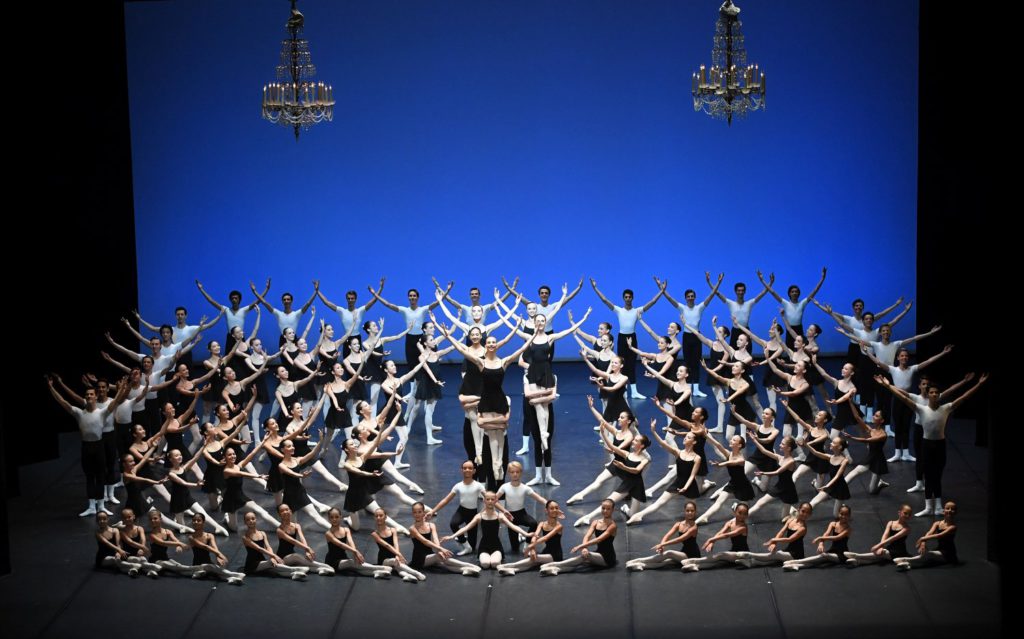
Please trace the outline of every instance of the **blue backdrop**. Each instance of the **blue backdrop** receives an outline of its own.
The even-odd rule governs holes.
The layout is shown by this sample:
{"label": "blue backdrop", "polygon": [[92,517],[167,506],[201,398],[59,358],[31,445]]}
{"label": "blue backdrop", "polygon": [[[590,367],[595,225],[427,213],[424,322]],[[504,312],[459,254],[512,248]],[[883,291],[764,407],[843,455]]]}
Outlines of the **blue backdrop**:
{"label": "blue backdrop", "polygon": [[[229,290],[274,277],[270,298],[277,306],[284,289],[303,301],[316,277],[332,301],[343,303],[345,289],[364,289],[386,274],[385,297],[403,304],[408,286],[428,292],[431,275],[456,281],[457,298],[518,274],[531,297],[539,286],[594,276],[610,299],[630,285],[642,302],[655,292],[652,273],[668,279],[674,297],[690,286],[705,294],[704,271],[726,272],[725,293],[740,279],[756,294],[756,268],[777,273],[780,294],[794,281],[809,292],[826,264],[830,275],[818,297],[848,314],[850,299],[864,296],[871,310],[915,293],[918,9],[917,2],[741,2],[748,57],[768,73],[768,109],[730,126],[693,111],[689,75],[709,57],[719,2],[592,0],[377,0],[300,2],[319,79],[335,85],[335,122],[318,125],[295,141],[290,130],[259,119],[262,86],[273,80],[289,6],[282,0],[128,2],[126,24],[141,313],[151,321],[171,321],[176,304],[189,306],[191,321],[210,309],[194,288],[197,276],[224,303]],[[762,334],[779,306],[768,297],[756,309],[754,327]],[[587,287],[571,308],[595,307],[594,322],[610,318]],[[663,301],[647,317],[659,328],[677,316]],[[846,348],[832,333],[823,344],[831,351]],[[372,315],[389,315],[394,329],[398,318],[378,305]],[[914,329],[912,313],[897,334]],[[805,323],[827,318],[812,309]]]}

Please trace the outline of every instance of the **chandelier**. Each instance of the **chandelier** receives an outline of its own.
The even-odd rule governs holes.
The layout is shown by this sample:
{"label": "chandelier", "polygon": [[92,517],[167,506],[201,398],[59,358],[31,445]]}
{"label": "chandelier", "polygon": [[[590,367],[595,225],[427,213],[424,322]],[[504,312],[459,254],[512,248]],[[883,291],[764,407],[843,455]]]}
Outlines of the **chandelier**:
{"label": "chandelier", "polygon": [[276,68],[276,81],[264,86],[262,101],[262,117],[270,122],[292,127],[297,142],[301,128],[308,130],[312,125],[333,119],[334,100],[332,87],[326,83],[313,81],[316,71],[311,59],[308,41],[300,38],[305,18],[296,8],[296,0],[291,0],[291,14],[285,26],[291,37],[282,41],[280,63]]}
{"label": "chandelier", "polygon": [[741,117],[766,106],[765,76],[756,64],[749,66],[739,19],[740,9],[729,0],[725,0],[719,10],[712,54],[712,65],[709,70],[702,64],[692,79],[692,92],[695,111],[702,111],[717,119],[725,119],[730,126],[734,115]]}

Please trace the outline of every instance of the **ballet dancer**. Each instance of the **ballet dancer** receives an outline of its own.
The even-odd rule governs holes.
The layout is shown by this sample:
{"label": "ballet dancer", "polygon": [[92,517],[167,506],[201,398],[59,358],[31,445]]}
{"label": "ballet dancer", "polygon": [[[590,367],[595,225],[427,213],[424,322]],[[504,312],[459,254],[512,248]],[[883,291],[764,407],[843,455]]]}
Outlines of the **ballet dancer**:
{"label": "ballet dancer", "polygon": [[748,567],[773,565],[796,559],[801,559],[805,556],[803,538],[806,533],[806,522],[813,512],[813,508],[809,503],[803,502],[795,513],[786,518],[782,527],[774,536],[763,543],[769,552],[743,552],[737,553],[737,561]]}
{"label": "ballet dancer", "polygon": [[[589,566],[594,569],[613,568],[617,562],[614,544],[617,526],[613,519],[615,503],[611,499],[607,499],[602,502],[600,509],[601,517],[591,522],[582,542],[569,550],[574,556],[564,560],[547,563],[540,567],[541,576],[556,576],[564,571],[573,571],[583,566]],[[589,546],[594,546],[594,551],[590,550]]]}
{"label": "ballet dancer", "polygon": [[390,568],[396,574],[400,574],[404,582],[417,583],[426,579],[425,575],[410,567],[406,558],[401,550],[397,529],[388,525],[388,517],[383,508],[377,508],[374,513],[376,526],[371,536],[378,546],[377,564]]}
{"label": "ballet dancer", "polygon": [[[848,505],[844,504],[838,508],[835,520],[829,523],[823,534],[813,539],[812,543],[817,544],[817,554],[784,562],[783,567],[784,571],[798,571],[803,568],[817,566],[825,564],[838,564],[845,560],[845,556],[848,551],[848,544],[851,532],[850,520],[852,511]],[[826,550],[825,542],[831,543]]]}
{"label": "ballet dancer", "polygon": [[[643,435],[636,436],[628,449],[616,446],[609,436],[608,429],[602,429],[601,434],[607,451],[615,455],[611,465],[619,471],[620,483],[603,502],[617,503],[629,498],[629,505],[624,504],[622,510],[628,516],[630,511],[635,511],[638,504],[647,501],[642,474],[650,462],[650,456],[645,452],[650,445],[650,439]],[[577,520],[573,526],[589,525],[592,519],[604,510],[602,505]]]}
{"label": "ballet dancer", "polygon": [[292,512],[303,512],[310,516],[316,523],[326,530],[330,527],[328,522],[322,517],[302,484],[302,480],[312,474],[313,468],[300,471],[298,469],[307,465],[312,460],[317,459],[319,453],[325,442],[325,438],[320,436],[313,450],[299,457],[295,457],[295,440],[285,439],[281,445],[282,458],[278,464],[278,469],[281,474],[283,486],[282,504],[287,504]]}
{"label": "ballet dancer", "polygon": [[692,498],[700,497],[700,479],[697,473],[702,462],[701,456],[695,452],[697,437],[693,432],[686,433],[683,437],[683,450],[668,442],[657,433],[657,421],[652,418],[650,426],[652,435],[659,445],[676,458],[674,466],[675,470],[675,480],[655,502],[642,510],[633,514],[627,521],[628,525],[640,523],[644,516],[659,509],[674,497],[682,496]]}
{"label": "ballet dancer", "polygon": [[[667,292],[667,286],[663,287],[664,295],[669,302],[675,306],[679,313],[680,320],[683,324],[683,338],[682,342],[683,362],[689,371],[697,373],[701,355],[701,341],[698,337],[703,311],[717,294],[724,277],[724,273],[720,273],[715,284],[711,283],[711,272],[705,272],[706,279],[710,288],[708,296],[701,303],[696,303],[697,293],[692,289],[687,289],[684,293],[685,304],[676,300]],[[695,377],[691,381],[693,386],[692,391],[694,397],[702,398],[707,396],[699,389],[699,378]],[[656,282],[660,288],[661,282],[655,277]]]}
{"label": "ballet dancer", "polygon": [[[462,526],[475,518],[477,514],[477,503],[483,499],[486,488],[482,483],[474,479],[475,467],[473,461],[467,460],[461,466],[462,480],[454,485],[448,494],[437,503],[429,512],[431,517],[436,516],[441,509],[454,499],[458,497],[458,504],[456,512],[451,516],[450,527],[453,532],[459,530]],[[475,529],[470,528],[467,535],[456,536],[457,540],[462,546],[458,552],[457,556],[463,556],[471,553],[476,545],[477,534]]]}
{"label": "ballet dancer", "polygon": [[185,479],[185,475],[195,466],[204,450],[199,450],[188,461],[183,463],[183,456],[181,450],[175,449],[169,452],[167,456],[171,466],[168,470],[168,482],[170,486],[170,512],[177,524],[184,524],[184,512],[199,513],[205,515],[217,534],[228,536],[228,531],[211,519],[203,508],[192,496],[188,488],[201,488],[202,482],[190,482]]}
{"label": "ballet dancer", "polygon": [[[385,379],[381,383],[381,388],[387,399],[385,406],[374,420],[372,407],[368,403],[364,406],[362,401],[356,405],[356,411],[360,418],[360,424],[372,429],[379,429],[379,424],[388,423],[392,420],[391,412],[396,411],[400,414],[396,425],[396,431],[399,436],[399,445],[404,449],[409,438],[410,430],[408,419],[408,414],[403,414],[401,404],[415,394],[417,374],[427,365],[426,359],[416,361],[405,374],[398,376],[398,370],[394,360],[388,360],[384,362]],[[411,390],[410,394],[402,395],[402,386],[412,379]],[[412,483],[403,479],[403,483]],[[391,398],[398,398],[392,403]]]}
{"label": "ballet dancer", "polygon": [[[259,310],[259,300],[257,299],[246,305],[242,305],[242,292],[234,289],[228,293],[229,306],[225,306],[214,299],[206,290],[198,278],[195,283],[199,291],[203,296],[219,313],[223,313],[227,325],[228,333],[225,343],[230,350],[231,344],[231,333],[236,328],[240,328],[244,331],[245,316],[253,310]],[[268,278],[262,295],[266,296],[270,289],[271,279]]]}
{"label": "ballet dancer", "polygon": [[[634,356],[634,361],[638,356],[645,367],[663,379],[674,376],[674,369],[676,365],[676,361],[671,351],[672,346],[671,341],[667,336],[658,336],[657,341],[657,353],[641,351],[635,347],[632,339],[627,341],[627,346]],[[659,381],[658,387],[654,395],[663,401],[667,401],[671,384]],[[633,385],[635,389],[635,376]],[[656,365],[651,368],[651,364]]]}
{"label": "ballet dancer", "polygon": [[718,454],[724,461],[711,463],[717,466],[726,468],[730,481],[711,496],[715,501],[705,512],[697,522],[701,525],[707,524],[712,516],[719,510],[726,501],[732,498],[741,502],[751,501],[754,497],[754,490],[745,472],[747,460],[744,455],[745,441],[738,435],[733,435],[729,441],[730,445],[728,449],[712,437],[708,439]]}
{"label": "ballet dancer", "polygon": [[191,574],[193,579],[201,579],[207,576],[213,576],[232,585],[242,585],[245,573],[231,571],[226,568],[228,561],[226,556],[219,549],[214,535],[204,530],[206,516],[200,513],[195,513],[192,518],[192,525],[194,532],[189,535],[188,539],[193,555],[192,567],[199,569]]}
{"label": "ballet dancer", "polygon": [[[496,303],[481,304],[481,290],[477,287],[473,287],[469,289],[470,305],[461,303],[454,299],[449,292],[443,296],[451,303],[459,308],[462,314],[466,317],[473,317],[473,308],[478,308],[480,313],[480,318],[472,318],[477,322],[484,322],[487,314],[499,304],[504,302],[508,296],[513,294],[512,290],[507,289],[504,295],[499,295],[496,288]],[[442,289],[440,284],[436,278],[432,278],[434,284],[437,291],[441,291]],[[510,286],[511,289],[515,289],[520,279],[516,276]],[[485,335],[489,331],[484,331]]]}
{"label": "ballet dancer", "polygon": [[[466,358],[470,365],[475,365],[480,372],[482,377],[480,399],[476,408],[478,415],[477,424],[480,429],[486,432],[491,461],[491,469],[485,469],[485,475],[491,476],[494,483],[503,477],[503,457],[507,426],[510,415],[509,403],[502,387],[506,370],[510,364],[514,362],[532,345],[540,330],[531,334],[525,334],[526,340],[521,347],[507,357],[502,358],[497,355],[497,339],[492,335],[488,336],[485,343],[486,354],[481,358],[453,338],[450,343]],[[477,448],[476,435],[474,431],[474,443],[476,455],[473,460],[475,464],[482,465],[482,451],[483,441]],[[444,335],[450,335],[450,331],[443,325],[438,326]],[[520,322],[515,325],[517,332]]]}
{"label": "ballet dancer", "polygon": [[[344,571],[351,571],[361,575],[368,576],[378,579],[388,579],[391,575],[393,569],[384,565],[377,565],[366,563],[364,556],[355,545],[350,529],[343,525],[341,511],[333,507],[327,514],[332,527],[325,533],[328,549],[325,559],[325,564],[337,573]],[[347,555],[352,552],[352,559]]]}
{"label": "ballet dancer", "polygon": [[[279,505],[277,509],[280,523],[276,530],[278,541],[277,555],[281,558],[285,565],[306,567],[320,576],[334,575],[335,571],[332,566],[316,560],[316,553],[306,540],[301,525],[292,520],[292,511],[287,502]],[[330,532],[332,526],[328,525],[326,531]]]}
{"label": "ballet dancer", "polygon": [[84,391],[84,409],[73,406],[56,390],[53,376],[47,376],[46,381],[51,394],[58,404],[76,420],[81,440],[81,466],[86,478],[86,491],[89,502],[88,507],[78,515],[82,517],[94,515],[101,510],[108,515],[113,514],[104,506],[106,472],[107,468],[103,438],[103,428],[108,421],[113,422],[113,414],[128,395],[128,384],[124,378],[118,382],[116,395],[106,407],[102,409],[97,406],[97,393],[95,389],[89,388]]}
{"label": "ballet dancer", "polygon": [[171,573],[190,577],[202,571],[202,566],[185,565],[169,557],[168,549],[173,548],[178,555],[190,546],[182,542],[169,530],[163,528],[160,513],[150,510],[149,515],[150,528],[148,539],[151,551],[149,562],[160,566],[162,574]]}
{"label": "ballet dancer", "polygon": [[810,502],[813,508],[817,506],[826,499],[830,498],[834,499],[834,516],[838,516],[841,507],[844,501],[850,498],[849,488],[844,475],[849,462],[848,457],[844,454],[847,447],[847,440],[842,437],[836,437],[831,440],[830,451],[829,455],[824,454],[810,446],[805,446],[810,454],[827,461],[828,467],[829,481],[819,488],[817,494]]}
{"label": "ballet dancer", "polygon": [[[329,301],[319,287],[319,281],[314,282],[316,292],[321,301],[332,311],[337,313],[342,327],[347,335],[357,332],[359,327],[362,323],[366,312],[377,302],[376,298],[371,299],[363,306],[357,306],[358,295],[355,290],[350,290],[345,293],[346,306],[342,307]],[[378,293],[383,291],[386,278],[382,276],[379,282]]]}
{"label": "ballet dancer", "polygon": [[[747,538],[748,530],[747,520],[749,513],[748,505],[742,501],[734,507],[734,517],[726,522],[717,533],[705,541],[702,548],[707,555],[702,557],[691,557],[682,562],[682,571],[687,572],[697,572],[702,569],[709,569],[731,564],[739,564],[740,553],[749,552],[749,547]],[[712,554],[714,544],[725,539],[730,541],[730,550]]]}
{"label": "ballet dancer", "polygon": [[590,282],[595,292],[599,298],[616,316],[619,328],[617,350],[617,354],[623,358],[623,373],[628,377],[631,394],[631,399],[642,400],[647,398],[639,393],[636,386],[636,356],[631,349],[631,345],[636,345],[636,325],[639,313],[648,311],[662,296],[667,285],[667,279],[658,284],[658,291],[649,302],[638,308],[633,307],[634,292],[630,289],[625,289],[622,294],[623,306],[618,306],[612,303],[599,289],[594,278],[590,278]]}
{"label": "ballet dancer", "polygon": [[[350,484],[344,502],[344,509],[347,513],[351,529],[358,531],[360,526],[359,512],[363,510],[373,514],[380,508],[374,497],[376,493],[386,489],[405,503],[415,502],[385,477],[382,461],[391,454],[379,452],[379,447],[394,430],[401,415],[401,410],[396,408],[393,412],[391,422],[377,431],[362,427],[355,429],[359,439],[346,439],[344,443],[344,467],[349,474]],[[406,534],[407,530],[389,518],[387,524]],[[360,402],[359,406],[368,417],[370,411],[366,402]],[[393,396],[389,400],[389,404],[401,401]],[[381,420],[383,413],[375,419]]]}
{"label": "ballet dancer", "polygon": [[[133,576],[143,573],[152,578],[156,578],[162,567],[148,561],[150,550],[147,542],[148,536],[144,528],[137,523],[135,512],[132,508],[124,508],[121,512],[121,520],[118,525],[120,543],[126,554],[125,561],[134,564],[134,568],[129,568],[128,575]],[[185,531],[192,532],[191,528],[183,527]]]}
{"label": "ballet dancer", "polygon": [[384,358],[391,355],[391,351],[384,350],[384,346],[389,343],[404,338],[408,332],[408,328],[393,336],[384,336],[384,319],[382,316],[377,322],[369,321],[363,323],[362,327],[367,336],[363,339],[362,348],[367,357],[366,365],[363,375],[369,379],[368,397],[372,410],[372,416],[376,416],[381,385],[387,377],[383,367]]}
{"label": "ballet dancer", "polygon": [[[700,558],[700,551],[697,541],[699,523],[696,519],[697,507],[696,503],[692,501],[687,501],[684,507],[682,520],[675,523],[665,534],[659,543],[652,547],[657,554],[630,560],[626,564],[626,569],[632,571],[643,571],[647,569],[658,569],[673,566],[682,566],[684,562],[690,559]],[[681,550],[671,550],[666,547],[681,544]]]}
{"label": "ballet dancer", "polygon": [[[371,417],[371,410],[367,402],[361,401],[355,406],[360,419],[353,432],[353,437],[357,442],[359,451],[367,450],[373,437],[387,424],[395,424],[394,431],[399,433],[399,441],[395,451],[385,453],[378,450],[376,455],[368,460],[368,466],[365,470],[382,470],[386,475],[377,480],[371,481],[371,494],[385,489],[408,505],[415,501],[392,483],[397,482],[408,491],[424,495],[423,489],[403,475],[395,466],[390,459],[398,456],[405,447],[401,435],[404,421],[400,404],[404,399],[397,392],[389,393],[389,402],[375,418]],[[393,362],[388,362],[386,367],[392,376],[396,368]],[[395,398],[392,404],[391,397]]]}
{"label": "ballet dancer", "polygon": [[[762,348],[765,360],[774,359],[780,355],[787,346],[783,342],[783,329],[774,317],[768,329],[768,340],[761,338],[746,327],[738,327],[748,338]],[[776,387],[783,385],[784,381],[773,372],[770,367],[765,370],[762,380],[762,385],[766,391],[769,407],[777,410],[777,400]]]}
{"label": "ballet dancer", "polygon": [[731,345],[736,348],[736,341],[741,333],[735,327],[740,326],[749,327],[750,316],[754,307],[768,292],[768,286],[774,283],[775,278],[774,273],[770,273],[768,282],[759,294],[749,301],[745,297],[747,288],[745,283],[739,281],[734,285],[735,301],[726,297],[717,289],[715,295],[728,307],[730,317],[735,321],[731,333]]}
{"label": "ballet dancer", "polygon": [[246,557],[243,572],[247,575],[262,573],[274,576],[287,577],[297,581],[304,581],[310,568],[303,566],[288,566],[283,561],[273,550],[265,533],[256,527],[257,519],[255,513],[250,512],[245,514],[244,519],[246,530],[241,538],[246,550]]}
{"label": "ballet dancer", "polygon": [[[697,358],[697,365],[717,373],[723,368],[731,364],[722,345],[726,338],[730,336],[730,330],[724,326],[717,326],[717,316],[713,316],[713,320],[716,339],[712,340],[706,337],[697,330],[695,326],[684,324],[684,326],[694,338],[709,348],[709,366],[703,358]],[[721,375],[714,377],[709,374],[707,378],[713,394],[719,405],[725,404],[725,389],[729,387],[720,381]],[[723,433],[727,413],[723,410],[717,410],[717,425],[708,431],[712,433]],[[702,395],[693,394],[698,397]]]}
{"label": "ballet dancer", "polygon": [[[759,470],[765,472],[775,471],[778,467],[778,461],[762,452],[764,450],[772,450],[779,435],[779,430],[774,426],[776,414],[773,408],[765,408],[761,411],[762,419],[761,424],[747,419],[736,412],[735,407],[731,407],[735,418],[746,427],[749,439],[758,441],[761,445],[760,447],[755,446],[755,450],[747,458],[744,468],[745,474],[749,476]],[[768,476],[761,475],[756,478],[752,482],[764,493],[767,489]]]}
{"label": "ballet dancer", "polygon": [[923,433],[923,445],[921,452],[923,456],[925,487],[925,508],[914,516],[921,517],[941,514],[942,476],[946,461],[946,444],[945,433],[949,415],[978,391],[988,378],[988,373],[984,373],[979,378],[976,384],[955,400],[940,405],[940,390],[935,386],[929,387],[927,393],[927,405],[918,405],[903,394],[895,393],[894,396],[912,409],[917,415],[922,425]]}
{"label": "ballet dancer", "polygon": [[827,267],[822,267],[821,278],[808,296],[800,299],[801,291],[798,285],[792,284],[787,288],[787,299],[783,299],[772,287],[772,282],[765,282],[762,271],[758,270],[757,275],[760,282],[778,303],[782,304],[786,320],[793,330],[787,337],[787,345],[792,348],[792,339],[797,335],[804,335],[803,318],[806,307],[819,291],[825,280],[827,273]]}
{"label": "ballet dancer", "polygon": [[[642,362],[646,370],[645,375],[656,379],[660,385],[656,398],[660,399],[671,408],[675,416],[688,420],[692,417],[693,407],[691,402],[692,388],[688,382],[689,372],[686,366],[681,364],[675,367],[675,373],[673,378],[666,377],[652,367],[647,360],[643,358]],[[672,424],[672,419],[666,416],[666,425]],[[675,437],[670,435],[667,441],[673,441]],[[664,397],[659,397],[658,393],[662,393],[664,388]]]}
{"label": "ballet dancer", "polygon": [[[521,482],[523,467],[519,461],[512,461],[507,468],[507,481],[500,486],[497,492],[498,499],[505,501],[504,509],[513,523],[528,530],[536,526],[537,521],[526,512],[526,498],[531,497],[540,504],[546,505],[547,500],[535,492],[529,484]],[[509,528],[510,553],[514,554],[518,550],[525,554],[526,539],[519,539]]]}
{"label": "ballet dancer", "polygon": [[[422,341],[417,343],[423,365],[419,371],[416,391],[410,402],[407,419],[410,430],[422,405],[424,415],[424,423],[427,445],[440,445],[443,441],[434,436],[434,431],[440,431],[442,427],[434,425],[433,416],[437,403],[442,397],[444,381],[440,379],[440,370],[438,363],[443,356],[454,350],[454,345],[438,350],[438,345],[448,336],[435,337],[436,325],[430,320],[423,327]],[[409,467],[398,458],[395,462],[397,468]]]}
{"label": "ballet dancer", "polygon": [[233,532],[237,531],[236,512],[242,509],[247,509],[255,512],[265,521],[276,527],[280,524],[273,516],[244,492],[243,483],[244,478],[265,480],[269,477],[244,470],[262,450],[259,446],[254,446],[247,456],[239,461],[236,450],[231,447],[227,448],[224,454],[224,466],[223,470],[225,489],[221,509],[224,513],[224,524],[227,529]]}
{"label": "ballet dancer", "polygon": [[250,281],[250,288],[257,299],[277,320],[279,332],[282,338],[287,328],[296,333],[301,316],[311,309],[312,305],[318,294],[318,282],[314,282],[314,289],[309,299],[297,310],[293,309],[294,297],[290,292],[283,293],[281,297],[282,309],[275,309],[257,290],[254,282]]}
{"label": "ballet dancer", "polygon": [[859,475],[865,472],[871,472],[871,477],[869,483],[869,494],[876,495],[889,484],[882,480],[882,476],[889,473],[884,451],[885,443],[888,437],[884,429],[886,415],[882,410],[875,411],[870,425],[865,422],[857,410],[853,410],[852,414],[855,421],[867,435],[866,437],[847,435],[848,439],[866,444],[867,448],[867,456],[860,461],[855,463],[854,468],[846,475],[845,479],[848,484]]}
{"label": "ballet dancer", "polygon": [[[502,576],[513,576],[519,571],[528,570],[535,567],[541,567],[546,564],[563,560],[561,541],[563,531],[563,527],[560,521],[564,516],[557,502],[553,500],[547,500],[545,504],[546,520],[538,524],[530,540],[526,545],[523,559],[515,562],[498,565],[497,570]],[[537,547],[544,543],[543,549],[538,553]]]}
{"label": "ballet dancer", "polygon": [[[614,423],[607,422],[595,406],[593,397],[588,395],[587,400],[590,410],[598,422],[598,429],[602,432],[600,442],[603,446],[605,441],[604,431],[608,432],[613,446],[622,449],[630,449],[635,435],[635,418],[629,411],[621,411]],[[581,502],[587,495],[596,490],[606,481],[615,477],[623,480],[623,472],[610,462],[616,458],[612,453],[607,464],[593,482],[572,496],[566,501],[567,505]]]}
{"label": "ballet dancer", "polygon": [[503,554],[503,547],[500,540],[499,528],[503,523],[510,532],[514,532],[524,537],[528,537],[530,533],[517,525],[505,514],[497,510],[498,496],[492,491],[485,491],[484,496],[484,509],[476,514],[470,521],[457,530],[441,538],[442,544],[458,537],[463,536],[469,531],[477,527],[481,530],[480,541],[477,550],[480,567],[484,570],[496,568],[501,562]]}
{"label": "ballet dancer", "polygon": [[464,576],[478,576],[482,568],[453,558],[451,551],[445,548],[439,543],[436,525],[426,520],[427,514],[424,505],[420,502],[415,502],[412,507],[412,513],[414,521],[409,533],[413,543],[413,555],[409,566],[420,573],[425,568],[440,566],[451,572],[460,573]]}
{"label": "ballet dancer", "polygon": [[773,470],[758,470],[754,473],[759,477],[776,477],[775,483],[768,488],[767,493],[760,498],[749,511],[749,515],[753,516],[756,511],[776,500],[780,501],[782,508],[782,519],[785,520],[795,509],[798,498],[793,478],[798,461],[792,455],[797,446],[796,440],[790,435],[783,437],[779,445],[779,454],[763,444],[761,439],[755,437],[751,439],[761,455],[773,461],[778,466]]}
{"label": "ballet dancer", "polygon": [[[706,408],[698,406],[693,409],[690,421],[676,415],[655,398],[654,403],[656,408],[670,418],[672,422],[684,428],[695,436],[694,451],[701,459],[698,463],[697,478],[698,490],[702,494],[711,488],[716,486],[716,483],[707,479],[708,471],[707,456],[705,452],[706,441],[710,436],[706,424],[708,414]],[[677,478],[677,466],[672,464],[665,476],[654,485],[648,492],[649,497],[658,490],[664,487]],[[666,434],[684,436],[686,432],[669,428]]]}
{"label": "ballet dancer", "polygon": [[910,505],[904,504],[898,509],[897,519],[887,522],[882,534],[880,541],[872,546],[870,552],[864,553],[856,553],[848,551],[844,553],[846,564],[851,567],[870,564],[893,562],[899,559],[909,557],[906,542],[910,531],[909,524],[913,512]]}
{"label": "ballet dancer", "polygon": [[[109,525],[109,514],[105,511],[99,511],[95,516],[97,527],[94,537],[97,543],[97,551],[95,556],[94,567],[98,570],[104,568],[111,568],[134,577],[138,575],[140,570],[140,564],[130,561],[131,555],[121,547],[121,534],[118,529]],[[155,577],[159,567],[150,570]]]}

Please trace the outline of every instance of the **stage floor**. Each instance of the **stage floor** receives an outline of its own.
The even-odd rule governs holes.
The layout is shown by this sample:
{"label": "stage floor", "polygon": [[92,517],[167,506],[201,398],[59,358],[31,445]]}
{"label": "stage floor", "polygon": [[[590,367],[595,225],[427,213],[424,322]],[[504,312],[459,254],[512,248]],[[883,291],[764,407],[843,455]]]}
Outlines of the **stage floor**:
{"label": "stage floor", "polygon": [[[281,631],[306,636],[458,637],[555,636],[563,637],[656,637],[717,630],[731,637],[813,637],[820,639],[859,635],[914,637],[997,636],[1000,632],[999,568],[985,559],[987,531],[988,451],[973,445],[973,425],[959,421],[950,426],[949,460],[944,480],[947,496],[959,502],[957,543],[962,565],[898,572],[891,566],[835,567],[784,573],[781,567],[749,569],[726,568],[685,575],[676,570],[626,573],[621,562],[647,553],[681,512],[683,500],[675,500],[637,526],[627,528],[618,511],[619,533],[615,543],[620,563],[614,570],[541,578],[535,570],[509,578],[485,571],[479,579],[431,571],[425,583],[415,584],[350,576],[312,577],[305,583],[250,576],[241,587],[168,576],[154,580],[92,570],[94,522],[75,516],[84,506],[84,479],[78,465],[76,435],[63,436],[61,458],[22,469],[22,497],[9,501],[13,573],[0,580],[0,600],[5,636],[264,636]],[[540,486],[538,492],[560,501],[567,515],[563,546],[566,550],[580,539],[585,529],[572,529],[571,521],[593,508],[615,486],[611,483],[583,503],[565,508],[563,501],[594,478],[604,461],[584,395],[592,390],[581,364],[557,364],[561,382],[554,439],[554,473],[561,487]],[[445,365],[446,393],[434,416],[445,444],[427,448],[421,419],[414,426],[406,459],[413,467],[406,474],[426,490],[424,501],[433,506],[458,479],[462,460],[462,414],[455,399],[458,367]],[[902,502],[921,509],[922,495],[904,493],[913,482],[913,464],[890,464],[889,487],[879,496],[867,496],[867,474],[853,481],[851,550],[862,551],[875,542]],[[749,530],[752,549],[778,530],[777,504],[756,514]],[[307,480],[310,493],[322,501],[340,505],[343,498],[314,476]],[[512,395],[513,419],[509,439],[513,452],[521,446],[521,396]],[[646,484],[652,485],[664,471],[669,457],[655,445]],[[235,567],[241,565],[245,552],[237,537],[217,540]],[[810,520],[808,538],[820,534],[831,515],[831,502],[825,502]],[[410,512],[387,494],[379,500],[405,526],[412,522]],[[317,526],[303,519],[308,538],[322,557],[325,544]],[[727,514],[725,508],[699,533],[701,542],[718,530]],[[656,410],[648,401],[638,409],[643,433]],[[245,490],[270,510],[273,498],[250,484]],[[365,527],[355,539],[366,554],[376,556]],[[912,521],[912,539],[924,533],[930,519]],[[438,516],[439,531],[446,534],[451,504]],[[533,478],[533,452],[524,458],[524,479]],[[802,500],[814,496],[806,477],[798,486]],[[509,373],[505,390],[520,388],[515,367]],[[325,458],[330,469],[338,462],[336,446]],[[724,471],[715,469],[711,476],[721,484]],[[653,391],[651,380],[642,380],[640,389]],[[535,502],[529,506],[538,519],[542,509]],[[709,503],[707,497],[697,500],[702,511]],[[700,404],[715,409],[711,396]]]}

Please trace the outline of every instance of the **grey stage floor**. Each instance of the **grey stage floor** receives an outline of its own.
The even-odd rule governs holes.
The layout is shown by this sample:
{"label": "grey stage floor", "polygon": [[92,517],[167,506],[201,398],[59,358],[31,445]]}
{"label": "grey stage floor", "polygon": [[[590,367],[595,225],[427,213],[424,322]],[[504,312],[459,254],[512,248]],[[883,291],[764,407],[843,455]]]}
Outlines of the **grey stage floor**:
{"label": "grey stage floor", "polygon": [[[168,576],[153,581],[93,570],[93,521],[74,516],[83,506],[84,484],[77,461],[75,436],[65,436],[60,459],[22,469],[23,496],[9,502],[14,573],[0,580],[0,605],[5,636],[79,637],[84,636],[263,636],[284,631],[304,636],[465,637],[485,636],[656,637],[717,630],[730,637],[799,637],[886,636],[913,637],[994,636],[1000,633],[999,567],[985,560],[987,451],[971,445],[972,435],[966,424],[953,425],[945,492],[960,503],[958,544],[962,565],[897,573],[891,566],[837,567],[785,573],[780,569],[723,569],[686,575],[673,570],[628,574],[621,568],[542,579],[535,571],[508,578],[485,572],[479,579],[434,572],[421,585],[346,576],[312,577],[305,583],[251,576],[241,588]],[[554,471],[562,487],[541,487],[539,492],[562,502],[598,474],[603,457],[583,395],[591,391],[581,365],[557,365],[561,380],[554,445]],[[462,415],[454,398],[458,369],[446,365],[447,397],[439,404],[435,422],[444,426],[442,447],[425,448],[422,421],[415,424],[406,461],[413,463],[408,475],[426,489],[425,502],[434,503],[460,478]],[[912,464],[891,464],[890,487],[879,497],[866,495],[866,476],[852,482],[853,550],[861,550],[875,542],[901,502],[920,508],[922,497],[903,492],[912,482]],[[620,561],[647,553],[681,511],[682,500],[675,500],[637,527],[621,527],[616,543]],[[753,547],[778,530],[775,506],[756,516],[749,535]],[[310,492],[323,501],[340,504],[341,496],[328,490],[324,481],[310,478]],[[244,552],[237,537],[219,542],[235,566],[241,563]],[[509,439],[514,450],[520,446],[520,401],[513,395],[513,425]],[[831,508],[824,504],[810,521],[810,535],[819,534],[831,516]],[[387,495],[380,501],[404,523],[412,521],[408,511]],[[565,509],[571,520],[598,505],[598,496]],[[648,486],[665,467],[667,455],[654,449]],[[305,522],[308,537],[323,551],[325,541],[314,524]],[[251,485],[246,490],[269,509],[273,498]],[[720,527],[724,512],[700,532],[701,541]],[[649,404],[638,407],[643,430],[655,410]],[[564,547],[572,546],[584,531],[567,527]],[[368,552],[372,544],[365,530],[356,535],[357,543]],[[443,532],[452,513],[450,505],[437,520]],[[922,534],[928,524],[917,518],[911,534]],[[533,477],[533,455],[526,456],[526,478]],[[800,497],[810,499],[813,490],[803,481]],[[332,469],[337,459],[336,448],[325,458]],[[520,386],[510,373],[506,389]],[[711,397],[703,403],[714,411]]]}

